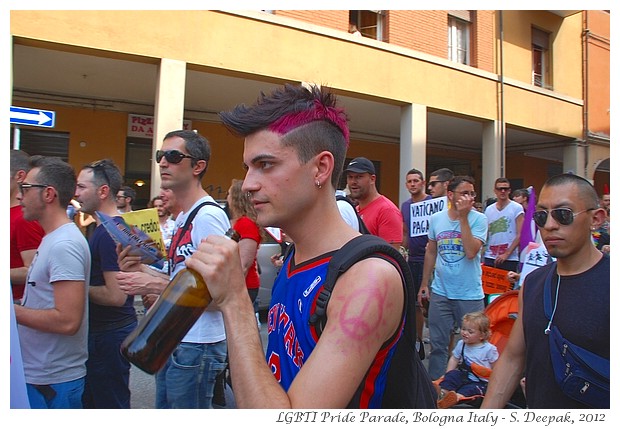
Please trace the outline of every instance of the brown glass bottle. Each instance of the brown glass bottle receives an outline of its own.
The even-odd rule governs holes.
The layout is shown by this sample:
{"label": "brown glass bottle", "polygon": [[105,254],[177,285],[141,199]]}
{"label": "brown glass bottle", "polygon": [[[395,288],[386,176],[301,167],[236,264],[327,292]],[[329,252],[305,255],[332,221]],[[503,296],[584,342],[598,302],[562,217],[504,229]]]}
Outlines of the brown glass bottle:
{"label": "brown glass bottle", "polygon": [[[185,268],[176,274],[153,306],[139,323],[135,330],[124,340],[121,346],[121,353],[133,364],[148,373],[153,374],[163,367],[170,355],[207,307],[211,301],[211,296],[201,275],[192,270]],[[226,232],[226,236],[238,242],[239,234],[231,228]]]}

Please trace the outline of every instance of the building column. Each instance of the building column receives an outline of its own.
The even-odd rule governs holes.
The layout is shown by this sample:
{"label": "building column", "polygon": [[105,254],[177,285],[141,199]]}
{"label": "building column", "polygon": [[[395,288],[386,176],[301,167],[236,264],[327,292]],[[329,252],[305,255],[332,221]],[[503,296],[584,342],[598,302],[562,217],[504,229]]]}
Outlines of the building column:
{"label": "building column", "polygon": [[154,128],[152,150],[151,181],[151,198],[156,195],[159,195],[161,183],[158,164],[155,157],[155,153],[162,145],[163,139],[168,132],[183,129],[184,103],[184,98],[186,82],[186,62],[163,58],[159,64],[154,113]]}
{"label": "building column", "polygon": [[609,140],[606,140],[606,144],[599,145],[591,141],[588,143],[587,152],[587,160],[586,171],[587,179],[593,181],[596,171],[599,165],[605,160],[610,158],[610,153]]}
{"label": "building column", "polygon": [[590,177],[586,177],[586,159],[587,149],[586,145],[578,141],[575,141],[563,147],[563,172],[570,172],[580,176],[586,178],[592,182],[593,180],[593,171]]}
{"label": "building column", "polygon": [[426,105],[410,104],[401,108],[400,127],[400,153],[399,182],[401,185],[399,191],[399,206],[410,197],[405,185],[405,178],[407,173],[411,168],[415,168],[423,172],[426,179],[426,155],[427,133],[427,109]]}
{"label": "building column", "polygon": [[503,175],[502,167],[504,164],[504,154],[501,148],[501,136],[502,126],[500,121],[489,121],[483,124],[482,139],[482,173],[481,188],[478,193],[480,194],[480,200],[483,204],[487,199],[495,196],[494,191],[494,186],[495,180]]}

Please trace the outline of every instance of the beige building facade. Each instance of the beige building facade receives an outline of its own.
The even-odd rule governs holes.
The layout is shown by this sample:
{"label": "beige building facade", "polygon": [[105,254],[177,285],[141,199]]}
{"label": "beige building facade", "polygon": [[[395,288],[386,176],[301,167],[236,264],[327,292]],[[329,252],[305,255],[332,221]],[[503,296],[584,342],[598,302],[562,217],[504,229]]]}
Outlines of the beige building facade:
{"label": "beige building facade", "polygon": [[[515,188],[532,185],[538,189],[549,176],[568,170],[592,180],[597,190],[609,182],[609,13],[605,11],[205,11],[20,11],[10,11],[12,45],[12,105],[56,112],[53,129],[12,123],[12,145],[34,153],[59,154],[77,168],[93,160],[111,157],[122,167],[127,184],[136,187],[143,202],[159,191],[159,178],[153,154],[168,131],[182,128],[195,129],[211,141],[213,156],[203,185],[217,199],[223,199],[232,178],[243,178],[242,141],[227,133],[216,114],[240,103],[252,103],[259,93],[285,83],[316,83],[334,90],[349,115],[352,139],[347,157],[365,156],[377,164],[380,191],[398,204],[408,197],[404,184],[405,171],[416,167],[427,174],[443,166],[475,177],[482,201],[493,195],[493,181],[500,176],[508,177]],[[362,36],[349,33],[350,24],[355,24]]]}

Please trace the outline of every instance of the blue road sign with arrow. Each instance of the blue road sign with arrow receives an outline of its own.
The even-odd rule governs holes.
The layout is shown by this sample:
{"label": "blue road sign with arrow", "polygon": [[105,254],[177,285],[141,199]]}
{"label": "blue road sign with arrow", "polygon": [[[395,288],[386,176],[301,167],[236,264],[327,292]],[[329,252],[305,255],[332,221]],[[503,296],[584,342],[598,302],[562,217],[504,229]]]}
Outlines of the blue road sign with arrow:
{"label": "blue road sign with arrow", "polygon": [[10,109],[10,123],[33,126],[53,128],[55,123],[55,112],[51,111],[11,106]]}

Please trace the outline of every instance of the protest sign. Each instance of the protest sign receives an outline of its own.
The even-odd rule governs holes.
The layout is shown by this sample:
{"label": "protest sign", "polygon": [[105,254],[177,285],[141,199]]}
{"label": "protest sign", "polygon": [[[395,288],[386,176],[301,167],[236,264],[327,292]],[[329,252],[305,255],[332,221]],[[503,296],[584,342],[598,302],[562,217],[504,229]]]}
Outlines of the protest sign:
{"label": "protest sign", "polygon": [[164,265],[165,259],[165,248],[157,215],[157,211],[155,208],[134,211],[113,217],[104,214],[104,213],[97,211],[96,214],[107,231],[116,243],[120,243],[123,248],[129,245],[134,249],[130,253],[142,256],[142,263],[154,266],[161,269]]}
{"label": "protest sign", "polygon": [[412,203],[410,206],[410,222],[409,229],[411,238],[428,234],[429,224],[430,218],[432,214],[448,209],[448,201],[446,196],[437,198],[426,200],[416,203]]}

